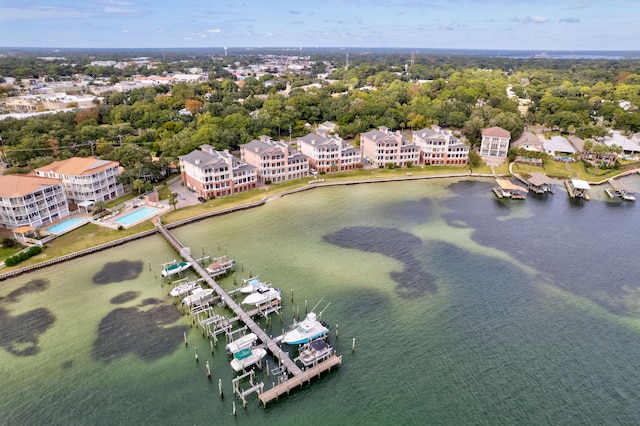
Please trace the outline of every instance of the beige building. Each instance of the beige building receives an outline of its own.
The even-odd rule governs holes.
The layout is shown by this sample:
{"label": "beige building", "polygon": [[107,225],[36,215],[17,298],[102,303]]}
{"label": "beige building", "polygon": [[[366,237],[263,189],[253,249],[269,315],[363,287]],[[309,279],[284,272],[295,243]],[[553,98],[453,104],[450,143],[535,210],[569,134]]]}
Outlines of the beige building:
{"label": "beige building", "polygon": [[496,163],[501,164],[506,159],[508,152],[510,139],[511,137],[510,132],[498,126],[494,126],[494,127],[483,129],[482,134],[480,153],[481,157],[488,163]]}
{"label": "beige building", "polygon": [[338,172],[356,169],[362,167],[362,159],[360,149],[352,146],[337,135],[330,135],[323,132],[319,132],[315,134],[311,133],[298,139],[298,144],[301,152],[308,157],[310,166],[319,172]]}
{"label": "beige building", "polygon": [[62,182],[58,179],[48,178],[31,175],[12,174],[0,176],[0,225],[6,228],[14,230],[24,227],[38,228],[66,217],[70,214]]}
{"label": "beige building", "polygon": [[468,162],[469,150],[469,146],[462,142],[449,131],[436,126],[430,128],[426,128],[413,132],[412,141],[420,150],[422,159],[421,163],[428,165],[466,165]]}
{"label": "beige building", "polygon": [[35,170],[37,176],[52,178],[61,180],[66,192],[67,198],[70,203],[78,204],[89,201],[107,201],[121,196],[125,193],[124,186],[116,180],[122,171],[118,162],[97,159],[93,157],[82,158],[74,157],[65,160],[57,161]]}
{"label": "beige building", "polygon": [[396,167],[401,167],[405,166],[409,163],[413,165],[418,165],[420,161],[420,149],[414,144],[402,136],[401,132],[394,132],[383,126],[377,130],[373,130],[360,134],[360,145],[363,161],[372,166],[380,168],[385,167],[390,164]]}
{"label": "beige building", "polygon": [[308,158],[292,148],[285,141],[275,141],[271,138],[263,135],[259,139],[240,146],[241,158],[244,162],[256,167],[258,181],[265,183],[277,183],[309,176],[309,162]]}
{"label": "beige building", "polygon": [[248,164],[233,156],[227,151],[216,151],[211,145],[202,145],[200,151],[196,150],[179,158],[182,180],[186,186],[200,196],[206,198],[218,198],[244,192],[257,188],[257,174],[256,167]]}

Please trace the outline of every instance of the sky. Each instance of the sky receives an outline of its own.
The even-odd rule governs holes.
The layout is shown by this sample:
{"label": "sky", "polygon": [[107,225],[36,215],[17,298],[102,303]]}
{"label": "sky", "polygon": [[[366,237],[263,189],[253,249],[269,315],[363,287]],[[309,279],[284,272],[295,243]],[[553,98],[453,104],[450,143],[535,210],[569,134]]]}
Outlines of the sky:
{"label": "sky", "polygon": [[100,48],[275,47],[359,47],[364,48],[387,47],[413,48],[533,50],[538,51],[569,50],[640,50],[640,0],[322,0],[79,0],[0,0],[0,47]]}

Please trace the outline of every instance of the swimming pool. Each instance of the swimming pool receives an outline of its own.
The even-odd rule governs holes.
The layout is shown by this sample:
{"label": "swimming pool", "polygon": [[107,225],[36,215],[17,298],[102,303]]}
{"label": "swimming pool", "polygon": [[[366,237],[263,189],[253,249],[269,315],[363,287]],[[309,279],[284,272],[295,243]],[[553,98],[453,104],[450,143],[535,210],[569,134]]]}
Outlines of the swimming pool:
{"label": "swimming pool", "polygon": [[147,207],[143,207],[137,209],[118,218],[113,220],[115,222],[123,225],[128,226],[134,223],[150,217],[158,213],[159,210]]}
{"label": "swimming pool", "polygon": [[81,223],[86,221],[82,219],[78,218],[71,218],[52,226],[48,227],[45,229],[47,232],[59,234],[71,229],[71,228],[75,227]]}

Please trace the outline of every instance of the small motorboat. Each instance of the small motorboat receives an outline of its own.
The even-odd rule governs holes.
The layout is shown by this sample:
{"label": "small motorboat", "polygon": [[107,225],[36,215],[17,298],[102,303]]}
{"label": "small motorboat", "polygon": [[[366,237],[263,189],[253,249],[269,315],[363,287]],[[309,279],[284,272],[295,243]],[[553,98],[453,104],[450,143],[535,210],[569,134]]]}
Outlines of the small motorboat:
{"label": "small motorboat", "polygon": [[328,343],[323,340],[315,340],[303,346],[300,351],[297,359],[306,367],[313,365],[326,359],[330,357],[333,353],[333,349]]}
{"label": "small motorboat", "polygon": [[235,372],[239,372],[261,361],[266,355],[266,350],[262,348],[256,348],[252,350],[247,348],[238,352],[234,355],[234,359],[230,363],[231,367]]}
{"label": "small motorboat", "polygon": [[193,290],[191,294],[182,299],[182,305],[189,307],[194,306],[200,305],[207,300],[208,300],[214,291],[213,289],[203,289],[202,288]]}
{"label": "small motorboat", "polygon": [[254,333],[249,333],[241,337],[230,343],[225,346],[225,350],[230,354],[234,354],[244,349],[250,348],[254,343],[257,339],[257,335]]}
{"label": "small motorboat", "polygon": [[162,269],[161,276],[166,277],[183,272],[191,267],[191,263],[185,261],[178,263],[175,262],[171,264]]}
{"label": "small motorboat", "polygon": [[182,296],[199,288],[201,289],[201,288],[197,281],[192,281],[190,282],[184,283],[177,286],[171,290],[169,294],[174,297]]}
{"label": "small motorboat", "polygon": [[258,306],[272,301],[280,298],[281,293],[280,289],[275,288],[265,285],[260,285],[262,286],[257,286],[256,290],[245,298],[242,303],[248,305],[253,305]]}
{"label": "small motorboat", "polygon": [[243,280],[243,284],[239,289],[240,292],[245,294],[249,294],[254,293],[259,286],[262,286],[267,285],[261,281],[260,281],[258,276],[254,276]]}
{"label": "small motorboat", "polygon": [[209,274],[214,277],[226,274],[230,270],[232,270],[235,266],[235,260],[231,260],[226,256],[224,256],[219,258],[215,258],[213,263],[209,265],[206,269]]}

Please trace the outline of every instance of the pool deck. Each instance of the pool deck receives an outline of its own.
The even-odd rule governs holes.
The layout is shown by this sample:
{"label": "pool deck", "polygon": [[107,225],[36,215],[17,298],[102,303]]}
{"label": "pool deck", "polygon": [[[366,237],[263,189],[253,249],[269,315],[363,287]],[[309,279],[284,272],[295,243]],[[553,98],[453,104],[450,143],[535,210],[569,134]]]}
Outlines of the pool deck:
{"label": "pool deck", "polygon": [[[127,203],[127,206],[123,210],[116,214],[112,214],[90,221],[95,224],[113,229],[117,229],[121,226],[125,228],[125,229],[146,221],[150,220],[159,215],[163,214],[170,209],[169,207],[161,203]],[[128,224],[119,223],[114,221],[125,216],[130,213],[134,212],[139,208],[151,208],[157,210],[157,213],[152,215],[147,216]]]}

